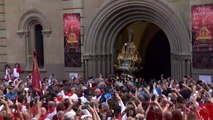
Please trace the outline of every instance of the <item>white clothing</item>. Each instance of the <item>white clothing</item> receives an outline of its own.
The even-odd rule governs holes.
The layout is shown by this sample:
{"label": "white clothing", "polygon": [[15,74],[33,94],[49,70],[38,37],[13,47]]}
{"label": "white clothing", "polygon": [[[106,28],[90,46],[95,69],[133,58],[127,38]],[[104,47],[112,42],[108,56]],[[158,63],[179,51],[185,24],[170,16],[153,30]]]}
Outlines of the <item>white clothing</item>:
{"label": "white clothing", "polygon": [[69,98],[70,98],[75,101],[78,101],[78,97],[77,94],[73,93],[73,95],[71,96],[65,96],[64,99]]}
{"label": "white clothing", "polygon": [[74,120],[74,118],[76,114],[76,112],[72,110],[64,114],[64,118]]}
{"label": "white clothing", "polygon": [[0,107],[0,111],[1,111],[5,108],[4,105],[1,105]]}
{"label": "white clothing", "polygon": [[55,109],[52,113],[47,114],[47,117],[45,117],[49,119],[52,120],[53,116],[58,113],[57,112]]}
{"label": "white clothing", "polygon": [[21,75],[17,72],[17,68],[15,68],[14,67],[13,72],[14,77],[19,78],[20,76]]}
{"label": "white clothing", "polygon": [[81,98],[80,96],[81,102],[85,103],[88,102],[89,102],[83,95]]}
{"label": "white clothing", "polygon": [[100,102],[100,100],[102,96],[101,94],[99,97],[95,96],[92,98],[94,99],[99,102]]}
{"label": "white clothing", "polygon": [[22,108],[22,112],[26,112],[27,110],[27,109],[26,105],[23,105]]}
{"label": "white clothing", "polygon": [[156,89],[156,87],[153,91],[154,96],[155,95],[158,95],[158,93]]}

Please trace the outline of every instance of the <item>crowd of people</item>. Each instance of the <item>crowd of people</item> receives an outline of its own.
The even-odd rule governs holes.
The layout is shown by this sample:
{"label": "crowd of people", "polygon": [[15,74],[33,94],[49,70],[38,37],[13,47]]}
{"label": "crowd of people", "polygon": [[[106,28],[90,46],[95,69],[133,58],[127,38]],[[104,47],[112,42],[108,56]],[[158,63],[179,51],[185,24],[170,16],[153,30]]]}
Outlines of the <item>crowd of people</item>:
{"label": "crowd of people", "polygon": [[27,78],[22,78],[21,74],[25,71],[21,69],[19,64],[15,64],[13,71],[7,64],[5,67],[5,76],[2,77],[0,84],[0,120],[213,120],[213,107],[212,90],[211,86],[200,80],[195,80],[188,75],[183,77],[181,80],[176,80],[169,78],[163,78],[163,75],[160,80],[144,80],[141,78],[136,78],[125,75],[112,75],[104,76],[100,75],[100,77],[87,80],[80,77],[69,80],[60,80],[56,78],[57,76],[50,75],[51,77],[41,79],[42,93],[33,92],[32,80],[32,76],[30,73]]}

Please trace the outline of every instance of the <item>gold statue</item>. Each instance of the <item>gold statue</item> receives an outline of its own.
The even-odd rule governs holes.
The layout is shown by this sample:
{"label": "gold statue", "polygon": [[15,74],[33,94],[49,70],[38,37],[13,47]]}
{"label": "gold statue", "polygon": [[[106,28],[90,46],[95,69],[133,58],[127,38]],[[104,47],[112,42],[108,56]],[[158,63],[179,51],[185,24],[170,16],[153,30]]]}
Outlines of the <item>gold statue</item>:
{"label": "gold statue", "polygon": [[67,43],[72,44],[70,45],[77,43],[78,43],[76,34],[74,33],[73,26],[71,26],[70,30],[71,28],[70,34],[69,34]]}
{"label": "gold statue", "polygon": [[123,47],[122,48],[122,49],[117,58],[118,64],[118,69],[125,70],[130,71],[128,72],[133,72],[137,70],[138,69],[137,66],[138,65],[141,63],[141,58],[138,51],[136,46],[132,40],[133,32],[134,31],[129,31],[129,39],[128,43],[125,43]]}
{"label": "gold statue", "polygon": [[206,19],[204,18],[202,22],[202,28],[200,29],[196,38],[196,40],[202,41],[203,40],[211,40],[212,38],[211,34],[210,33],[210,32],[206,26]]}
{"label": "gold statue", "polygon": [[200,49],[200,48],[205,49],[212,50],[212,44],[211,40],[212,42],[212,37],[211,33],[208,29],[206,25],[206,20],[205,17],[202,21],[202,26],[200,30],[199,30],[195,39],[195,44],[194,42],[195,49],[196,47],[198,52]]}
{"label": "gold statue", "polygon": [[78,39],[77,36],[74,32],[74,28],[72,25],[70,28],[70,32],[68,36],[67,36],[65,49],[67,52],[71,49],[69,48],[77,48],[75,47],[78,43]]}

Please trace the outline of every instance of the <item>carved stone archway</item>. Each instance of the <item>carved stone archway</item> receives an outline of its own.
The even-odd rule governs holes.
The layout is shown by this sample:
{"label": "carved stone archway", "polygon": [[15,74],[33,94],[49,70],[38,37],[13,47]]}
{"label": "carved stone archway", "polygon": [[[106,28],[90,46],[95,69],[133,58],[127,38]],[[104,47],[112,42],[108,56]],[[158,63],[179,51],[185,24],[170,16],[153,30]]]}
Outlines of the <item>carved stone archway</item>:
{"label": "carved stone archway", "polygon": [[51,28],[50,23],[45,17],[42,13],[35,9],[31,9],[31,10],[26,11],[21,17],[18,24],[18,28],[17,33],[22,40],[25,41],[25,45],[26,67],[29,68],[31,67],[32,60],[31,62],[32,57],[31,54],[32,54],[32,50],[29,49],[33,49],[29,46],[30,39],[32,41],[34,38],[33,39],[31,34],[30,36],[30,32],[32,28],[33,27],[38,24],[40,24],[41,25],[43,29],[42,32],[43,36],[43,40],[47,39],[51,33]]}
{"label": "carved stone archway", "polygon": [[138,21],[146,21],[154,23],[162,29],[166,35],[169,41],[171,50],[171,68],[172,78],[180,79],[185,74],[189,73],[190,66],[189,62],[191,58],[190,41],[190,37],[189,32],[181,17],[165,4],[158,0],[116,0],[116,1],[112,0],[102,8],[95,17],[92,21],[93,21],[89,27],[86,36],[84,43],[84,59],[86,79],[91,76],[97,76],[100,72],[106,75],[113,73],[113,55],[114,45],[116,38],[118,34],[124,27],[133,22]]}

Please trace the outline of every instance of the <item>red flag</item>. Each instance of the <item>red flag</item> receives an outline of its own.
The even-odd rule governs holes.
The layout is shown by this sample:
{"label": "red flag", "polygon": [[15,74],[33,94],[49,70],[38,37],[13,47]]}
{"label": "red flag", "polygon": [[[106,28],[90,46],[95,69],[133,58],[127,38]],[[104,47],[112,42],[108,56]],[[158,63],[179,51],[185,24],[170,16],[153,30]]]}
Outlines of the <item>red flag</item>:
{"label": "red flag", "polygon": [[42,90],[40,84],[40,76],[37,60],[37,54],[35,50],[34,51],[33,66],[33,68],[32,77],[33,75],[32,80],[32,86],[33,90],[41,94],[42,92]]}

